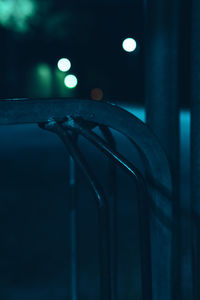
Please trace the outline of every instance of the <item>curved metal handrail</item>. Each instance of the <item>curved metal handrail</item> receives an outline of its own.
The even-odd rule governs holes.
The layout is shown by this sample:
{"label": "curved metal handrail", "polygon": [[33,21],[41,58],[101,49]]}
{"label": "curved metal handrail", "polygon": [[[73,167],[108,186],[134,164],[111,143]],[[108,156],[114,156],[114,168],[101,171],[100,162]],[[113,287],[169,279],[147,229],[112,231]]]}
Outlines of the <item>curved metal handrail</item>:
{"label": "curved metal handrail", "polygon": [[[152,255],[151,259],[152,265],[153,289],[153,294],[157,300],[158,296],[164,300],[170,299],[170,289],[171,285],[170,278],[170,266],[171,246],[170,248],[172,215],[171,203],[172,186],[169,166],[164,152],[154,136],[145,124],[144,124],[131,114],[124,110],[114,105],[107,102],[97,102],[89,100],[73,99],[17,99],[12,100],[0,100],[0,124],[46,123],[54,118],[61,126],[60,128],[64,128],[62,124],[68,116],[72,123],[76,120],[80,118],[91,124],[103,125],[116,130],[123,134],[132,141],[139,151],[145,164],[145,168],[149,194],[152,211],[151,220],[151,242]],[[162,243],[161,247],[163,251],[163,258],[169,265],[158,262],[157,252],[160,246],[159,243]],[[158,235],[162,238],[158,240]],[[162,281],[160,277],[162,271]],[[161,226],[162,222],[165,226]]]}
{"label": "curved metal handrail", "polygon": [[144,159],[145,159],[147,175],[154,182],[167,191],[168,195],[172,195],[172,185],[170,172],[168,162],[165,153],[157,140],[153,134],[142,121],[123,109],[108,102],[98,102],[90,100],[72,99],[0,99],[0,125],[49,122],[47,121],[54,117],[57,121],[63,121],[66,115],[74,117],[82,117],[87,121],[95,122],[117,130],[132,140],[142,154]]}
{"label": "curved metal handrail", "polygon": [[129,162],[121,155],[113,149],[101,138],[97,135],[93,133],[89,129],[82,125],[80,125],[74,120],[69,119],[69,121],[62,122],[59,123],[53,120],[40,125],[40,126],[57,134],[67,147],[70,154],[75,160],[82,170],[91,186],[97,200],[98,210],[100,213],[99,222],[101,230],[101,270],[102,268],[101,277],[101,293],[102,291],[101,299],[115,299],[111,293],[110,286],[111,288],[111,275],[109,253],[110,255],[110,247],[109,242],[111,237],[108,234],[109,229],[108,208],[106,201],[100,186],[91,171],[89,167],[74,143],[70,136],[66,129],[71,130],[77,134],[81,134],[88,139],[99,148],[112,160],[116,162],[131,175],[137,183],[138,193],[138,203],[140,235],[141,264],[142,290],[143,300],[152,300],[151,260],[150,241],[149,226],[150,228],[149,219],[148,194],[146,189],[146,185],[142,174]]}
{"label": "curved metal handrail", "polygon": [[140,171],[124,157],[120,154],[107,143],[100,137],[87,128],[81,120],[81,122],[74,120],[69,119],[69,120],[62,123],[62,127],[63,126],[68,129],[74,130],[77,134],[81,134],[98,148],[114,162],[127,172],[135,181],[137,185],[139,214],[139,219],[141,235],[140,240],[141,256],[142,278],[142,283],[143,299],[152,299],[151,273],[150,254],[151,253],[150,246],[149,214],[149,205],[148,195],[144,178]]}

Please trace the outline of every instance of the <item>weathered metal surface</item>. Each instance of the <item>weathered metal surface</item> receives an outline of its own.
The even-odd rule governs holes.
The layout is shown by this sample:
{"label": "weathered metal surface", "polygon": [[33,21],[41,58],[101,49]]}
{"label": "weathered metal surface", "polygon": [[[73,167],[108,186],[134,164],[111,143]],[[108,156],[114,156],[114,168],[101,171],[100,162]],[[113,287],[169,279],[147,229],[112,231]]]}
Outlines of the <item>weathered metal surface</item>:
{"label": "weathered metal surface", "polygon": [[46,122],[53,118],[61,122],[66,116],[78,117],[82,117],[87,121],[95,122],[117,130],[131,139],[135,144],[145,159],[147,175],[156,185],[163,187],[168,195],[171,196],[172,188],[171,177],[168,163],[164,151],[155,137],[149,130],[144,123],[134,116],[121,108],[106,102],[97,102],[89,100],[73,99],[32,99],[10,100],[1,99],[0,102],[0,125],[35,123]]}

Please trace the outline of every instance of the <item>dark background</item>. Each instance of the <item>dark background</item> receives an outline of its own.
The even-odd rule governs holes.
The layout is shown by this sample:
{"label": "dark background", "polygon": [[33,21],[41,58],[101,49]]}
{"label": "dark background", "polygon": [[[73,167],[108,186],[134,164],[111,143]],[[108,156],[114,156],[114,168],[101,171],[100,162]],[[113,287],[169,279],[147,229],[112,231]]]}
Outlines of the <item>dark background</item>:
{"label": "dark background", "polygon": [[[103,92],[103,98],[124,106],[128,104],[129,109],[140,118],[144,120],[145,85],[145,61],[144,48],[148,56],[148,48],[144,29],[145,1],[139,0],[80,1],[32,0],[0,0],[0,98],[39,97],[68,97],[91,98],[91,89],[100,88]],[[43,300],[67,299],[69,287],[68,273],[69,265],[69,229],[67,200],[69,196],[69,179],[68,156],[61,142],[52,133],[44,132],[35,125],[1,126],[0,131],[1,140],[0,155],[1,174],[0,179],[1,186],[0,191],[1,248],[0,255],[0,298],[7,300],[39,299]],[[119,205],[120,217],[119,238],[120,256],[119,291],[120,299],[141,299],[139,252],[138,243],[137,208],[132,196],[135,192],[133,185],[123,173],[119,171]],[[79,174],[79,204],[78,208],[79,226],[78,232],[79,258],[79,287],[80,299],[99,299],[96,227],[96,213],[93,199],[81,174]],[[187,207],[189,200],[189,114],[185,111],[181,116],[181,200]],[[107,161],[82,141],[81,146],[94,169],[98,171],[98,179],[106,185],[108,180],[105,176]],[[78,79],[77,88],[70,90],[64,86],[64,74],[57,69],[57,61],[63,57],[69,58],[73,66],[67,73],[76,75]],[[116,135],[120,150],[141,167],[134,149],[127,145],[121,136]],[[133,37],[137,42],[137,50],[131,53],[125,52],[122,47],[122,41],[128,37]],[[185,280],[183,284],[186,290],[191,288],[190,285],[187,256],[187,245],[183,245]],[[187,51],[187,23],[182,20],[184,25],[181,56],[183,57]],[[188,99],[184,89],[180,98],[180,106],[188,105]],[[186,86],[187,61],[181,67],[183,71],[182,86]],[[184,218],[184,235],[189,224]],[[135,105],[143,107],[139,110],[135,110]]]}
{"label": "dark background", "polygon": [[[53,1],[21,0],[22,5],[26,6],[26,2],[32,2],[36,6],[32,13],[27,16],[26,9],[24,15],[19,13],[16,8],[18,4],[17,1],[10,1],[16,4],[12,6],[11,12],[7,13],[7,22],[2,11],[0,14],[0,41],[1,45],[0,56],[0,75],[1,97],[8,97],[71,96],[90,98],[91,89],[98,88],[102,89],[105,99],[112,99],[112,101],[122,101],[142,104],[144,100],[144,59],[143,55],[144,39],[143,33],[144,29],[144,16],[143,1],[138,0],[130,1],[89,1],[85,2],[75,1],[71,4],[67,1]],[[63,74],[57,75],[57,60],[62,57],[66,57],[70,59],[72,66],[70,73],[76,74],[79,84],[73,92],[62,87]],[[131,53],[125,52],[122,47],[122,41],[128,37],[133,37],[138,43],[137,50]],[[38,87],[37,68],[45,65],[48,78],[46,82]],[[54,82],[50,89],[48,80]],[[44,91],[45,84],[49,87]]]}
{"label": "dark background", "polygon": [[[103,92],[103,98],[122,103],[144,104],[144,85],[143,28],[144,24],[143,13],[143,5],[141,1],[91,1],[87,3],[76,1],[71,4],[66,1],[54,1],[21,0],[17,1],[0,1],[0,98],[39,97],[72,97],[91,98],[91,89],[100,88]],[[0,296],[2,300],[45,299],[69,299],[69,217],[68,213],[69,187],[69,171],[68,156],[61,142],[51,133],[45,132],[35,125],[23,125],[21,126],[1,126],[0,134],[1,138],[0,161],[2,173],[0,177],[1,186],[0,191],[1,246],[0,255]],[[133,197],[137,197],[132,182],[123,172],[118,172],[118,184],[119,204],[119,280],[118,291],[121,299],[141,299],[139,249],[136,202]],[[78,212],[78,268],[79,272],[78,287],[79,299],[99,299],[99,275],[96,207],[92,196],[82,175],[78,173],[79,189]],[[98,170],[98,179],[106,188],[109,180],[107,173],[107,160],[82,140],[80,144],[94,170]],[[70,90],[64,86],[64,74],[57,69],[57,61],[64,56],[71,60],[72,66],[68,72],[76,75],[79,83],[75,89]],[[122,47],[122,41],[128,37],[133,37],[137,42],[137,51],[131,53],[125,52]],[[134,149],[118,134],[119,148],[132,159]],[[27,6],[31,3],[34,9],[29,11]],[[140,161],[135,152],[136,165]],[[139,110],[140,117],[144,114]]]}

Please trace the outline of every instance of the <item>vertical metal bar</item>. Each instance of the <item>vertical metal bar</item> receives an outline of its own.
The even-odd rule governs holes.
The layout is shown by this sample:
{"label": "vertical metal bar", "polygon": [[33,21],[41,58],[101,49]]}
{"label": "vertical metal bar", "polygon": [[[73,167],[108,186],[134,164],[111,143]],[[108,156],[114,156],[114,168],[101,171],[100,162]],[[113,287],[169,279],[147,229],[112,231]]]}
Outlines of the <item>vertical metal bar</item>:
{"label": "vertical metal bar", "polygon": [[69,254],[70,262],[69,274],[70,280],[70,287],[69,285],[70,293],[70,299],[72,300],[76,300],[78,299],[77,286],[77,218],[76,209],[77,195],[76,168],[74,160],[70,155],[69,157],[69,184],[70,188],[69,207],[69,227],[70,233],[69,231],[70,241],[69,245],[70,249],[70,256]]}
{"label": "vertical metal bar", "polygon": [[[173,192],[174,204],[173,210],[174,218],[174,223],[172,243],[173,252],[172,257],[172,272],[171,267],[170,252],[171,236],[170,232],[167,237],[168,241],[165,245],[161,245],[163,254],[161,259],[157,256],[157,262],[153,263],[153,281],[157,283],[153,292],[155,298],[171,299],[171,288],[173,299],[181,299],[181,290],[180,286],[181,280],[180,272],[181,268],[181,251],[180,228],[180,213],[179,190],[179,52],[180,8],[180,0],[152,0],[147,2],[146,43],[146,114],[147,123],[159,139],[166,153],[170,163],[172,174],[174,193]],[[160,272],[165,273],[165,285],[160,285]],[[165,235],[165,228],[161,225],[157,223],[158,229],[163,236]],[[152,248],[159,249],[159,239],[156,246]]]}
{"label": "vertical metal bar", "polygon": [[152,286],[151,263],[150,233],[149,214],[149,200],[147,196],[146,186],[142,175],[132,164],[116,151],[111,148],[105,141],[93,132],[89,130],[86,126],[77,122],[70,122],[66,121],[63,126],[70,129],[74,129],[77,133],[81,134],[100,149],[102,151],[113,161],[116,163],[131,175],[135,180],[137,185],[138,191],[138,206],[139,214],[140,236],[141,265],[142,297],[143,300],[152,300]]}
{"label": "vertical metal bar", "polygon": [[[109,176],[108,180],[109,184],[109,191],[108,189],[111,208],[110,211],[110,231],[111,243],[110,245],[111,249],[111,253],[110,257],[111,261],[111,282],[112,296],[112,300],[117,300],[118,298],[118,222],[117,217],[118,213],[117,196],[117,172],[115,163],[111,160],[109,160],[109,172],[108,176]],[[116,148],[116,146],[114,138],[110,130],[105,126],[100,125],[100,129],[103,135],[109,144],[112,148],[114,151]]]}
{"label": "vertical metal bar", "polygon": [[110,260],[110,243],[109,220],[109,208],[105,197],[102,189],[91,170],[87,162],[84,158],[70,134],[58,123],[53,120],[45,124],[41,124],[40,127],[53,132],[57,134],[63,142],[70,154],[84,174],[94,194],[97,203],[98,211],[99,230],[100,250],[100,300],[111,300],[111,283]]}
{"label": "vertical metal bar", "polygon": [[138,172],[137,177],[137,191],[138,195],[137,199],[138,209],[139,231],[140,252],[141,268],[141,278],[142,284],[141,282],[142,290],[142,300],[151,300],[153,299],[152,290],[152,276],[151,269],[152,271],[151,262],[151,253],[150,230],[150,217],[149,213],[150,209],[148,193],[146,187],[146,186],[142,178]]}
{"label": "vertical metal bar", "polygon": [[199,257],[200,253],[200,17],[200,0],[192,0],[191,21],[191,63],[191,127],[191,199],[193,222],[193,229],[192,233],[193,237],[193,274],[194,296],[194,300],[200,299],[200,261]]}
{"label": "vertical metal bar", "polygon": [[68,150],[76,162],[82,170],[86,176],[91,186],[96,198],[98,206],[99,231],[100,243],[100,300],[111,300],[111,282],[110,259],[110,245],[109,222],[109,211],[108,207],[107,202],[100,187],[97,182],[89,167],[68,133],[60,128],[58,133],[61,138],[66,146]]}
{"label": "vertical metal bar", "polygon": [[[191,205],[190,188],[190,184],[188,180],[188,186],[184,186],[185,182],[185,177],[184,173],[187,172],[187,176],[190,176],[190,160],[188,160],[188,155],[190,155],[189,144],[189,139],[185,139],[185,127],[182,121],[185,123],[185,117],[183,118],[183,113],[180,113],[180,158],[180,196],[181,214],[180,218],[181,234],[181,246],[183,250],[181,254],[182,258],[181,265],[182,270],[181,271],[182,281],[181,279],[182,287],[182,294],[185,299],[193,299],[192,265],[192,251],[191,246],[192,242],[191,225]],[[190,47],[191,43],[190,30],[191,24],[190,20],[191,12],[191,1],[182,1],[180,9],[181,11],[181,16],[180,49],[179,53],[180,59],[180,97],[182,106],[188,105],[190,97]],[[185,153],[185,149],[189,149],[189,153]],[[186,160],[187,158],[187,163],[182,163]],[[190,128],[187,129],[190,131]]]}

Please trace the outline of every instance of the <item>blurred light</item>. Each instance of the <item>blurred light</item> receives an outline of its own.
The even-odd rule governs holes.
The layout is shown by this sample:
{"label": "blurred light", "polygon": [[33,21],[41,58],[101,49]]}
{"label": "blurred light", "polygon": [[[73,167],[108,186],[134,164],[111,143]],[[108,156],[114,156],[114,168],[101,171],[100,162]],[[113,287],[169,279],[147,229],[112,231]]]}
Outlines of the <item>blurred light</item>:
{"label": "blurred light", "polygon": [[75,75],[70,75],[72,74],[68,75],[67,75],[64,80],[65,86],[69,88],[75,88],[77,86],[78,82],[78,81]]}
{"label": "blurred light", "polygon": [[137,45],[136,41],[132,38],[127,38],[123,41],[122,45],[123,49],[128,52],[132,52],[135,51],[135,50],[137,46]]}
{"label": "blurred light", "polygon": [[40,63],[37,67],[37,72],[39,76],[40,77],[44,78],[48,80],[49,80],[49,79],[51,76],[51,70],[48,64],[42,63]]}
{"label": "blurred light", "polygon": [[61,58],[58,62],[58,69],[63,72],[64,72],[68,71],[71,67],[71,62],[66,58]]}
{"label": "blurred light", "polygon": [[93,100],[97,100],[98,101],[102,100],[103,96],[103,92],[100,88],[96,88],[92,90],[91,93],[91,97]]}
{"label": "blurred light", "polygon": [[28,92],[31,98],[32,97],[50,97],[52,96],[52,92],[53,80],[54,80],[52,71],[51,66],[45,63],[40,63],[35,65],[34,66],[31,70],[29,79],[27,83],[28,85]]}
{"label": "blurred light", "polygon": [[36,16],[38,8],[38,3],[34,0],[0,0],[0,24],[15,31],[22,32],[26,32],[30,29],[30,25],[29,21],[34,17]]}

